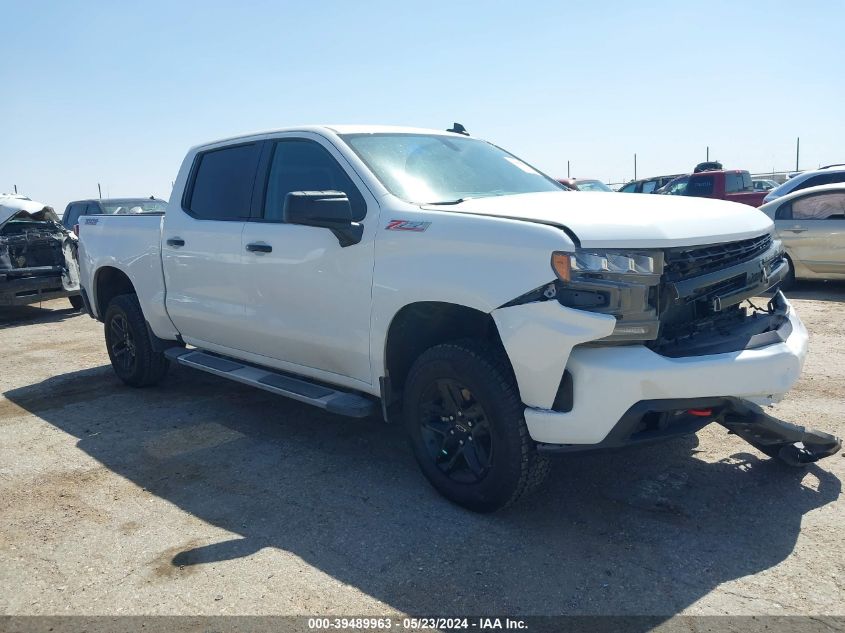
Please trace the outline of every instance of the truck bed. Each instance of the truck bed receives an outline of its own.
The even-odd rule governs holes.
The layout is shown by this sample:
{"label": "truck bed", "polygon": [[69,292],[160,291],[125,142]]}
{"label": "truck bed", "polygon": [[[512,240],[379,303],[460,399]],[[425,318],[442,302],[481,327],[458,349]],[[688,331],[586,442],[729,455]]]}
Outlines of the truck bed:
{"label": "truck bed", "polygon": [[[140,214],[136,215],[99,215],[85,216],[79,227],[80,242],[79,253],[81,284],[96,315],[105,309],[97,297],[97,285],[100,275],[124,273],[131,280],[142,304],[145,308],[145,314],[150,326],[157,335],[174,337],[177,333],[165,311],[165,289],[161,256],[163,214]],[[93,278],[92,271],[97,271],[97,278]]]}

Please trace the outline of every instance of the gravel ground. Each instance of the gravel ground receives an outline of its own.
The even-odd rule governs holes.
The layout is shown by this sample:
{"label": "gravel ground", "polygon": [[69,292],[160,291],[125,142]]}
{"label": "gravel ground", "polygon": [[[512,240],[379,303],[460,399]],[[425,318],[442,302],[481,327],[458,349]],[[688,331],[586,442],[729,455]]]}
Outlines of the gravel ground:
{"label": "gravel ground", "polygon": [[[557,458],[548,485],[534,496],[498,515],[476,516],[441,499],[420,476],[399,430],[376,419],[349,420],[191,370],[175,368],[161,386],[139,391],[122,386],[110,370],[99,323],[72,312],[62,300],[0,312],[0,614],[443,614],[774,614],[845,615],[845,507],[840,498],[845,465],[842,453],[800,471],[768,460],[741,440],[712,425],[695,437],[616,453]],[[811,334],[811,352],[801,382],[774,413],[783,418],[845,436],[845,325],[845,284],[802,284],[792,295]]]}

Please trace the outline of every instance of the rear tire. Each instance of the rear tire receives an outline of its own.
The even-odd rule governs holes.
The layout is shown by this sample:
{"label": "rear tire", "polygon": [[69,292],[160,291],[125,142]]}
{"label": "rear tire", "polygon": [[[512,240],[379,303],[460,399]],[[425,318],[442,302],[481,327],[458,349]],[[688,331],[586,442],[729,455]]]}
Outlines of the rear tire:
{"label": "rear tire", "polygon": [[516,502],[522,495],[539,486],[547,475],[549,467],[547,458],[537,452],[536,445],[530,437],[524,419],[524,410],[510,366],[503,354],[488,344],[473,339],[434,346],[423,353],[412,366],[404,390],[404,421],[414,455],[425,477],[443,496],[457,504],[477,512],[493,512]]}
{"label": "rear tire", "polygon": [[168,368],[168,361],[164,354],[155,350],[136,294],[125,294],[114,297],[107,307],[104,320],[106,346],[115,373],[126,384],[135,387],[144,387],[156,384],[164,377]]}
{"label": "rear tire", "polygon": [[67,298],[74,310],[81,311],[84,307],[84,303],[81,295],[72,295]]}

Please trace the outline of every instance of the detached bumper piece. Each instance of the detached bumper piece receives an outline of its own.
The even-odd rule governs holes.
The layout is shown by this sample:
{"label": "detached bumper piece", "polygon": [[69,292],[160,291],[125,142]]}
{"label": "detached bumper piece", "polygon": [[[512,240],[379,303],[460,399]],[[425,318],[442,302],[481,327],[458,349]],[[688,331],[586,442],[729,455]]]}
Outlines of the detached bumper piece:
{"label": "detached bumper piece", "polygon": [[648,400],[638,402],[627,411],[602,442],[595,444],[558,444],[538,443],[538,450],[550,453],[582,452],[615,449],[636,445],[647,444],[694,433],[713,422],[718,423],[768,456],[777,458],[792,466],[802,466],[835,454],[841,449],[841,440],[835,436],[782,421],[766,413],[760,406],[739,398],[708,398]]}
{"label": "detached bumper piece", "polygon": [[841,448],[841,439],[830,434],[810,429],[783,421],[769,415],[759,406],[746,401],[736,400],[731,408],[716,420],[730,432],[737,435],[768,456],[775,457],[792,466],[802,466],[836,454]]}

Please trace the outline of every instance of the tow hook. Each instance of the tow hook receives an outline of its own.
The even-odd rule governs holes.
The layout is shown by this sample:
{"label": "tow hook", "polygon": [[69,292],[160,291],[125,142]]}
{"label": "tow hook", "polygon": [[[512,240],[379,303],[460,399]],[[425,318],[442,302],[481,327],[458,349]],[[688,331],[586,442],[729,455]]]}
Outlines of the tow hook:
{"label": "tow hook", "polygon": [[724,413],[715,420],[723,426],[768,456],[777,458],[791,466],[802,466],[836,454],[841,448],[841,439],[833,435],[789,423],[769,415],[759,406],[748,401],[734,400]]}

